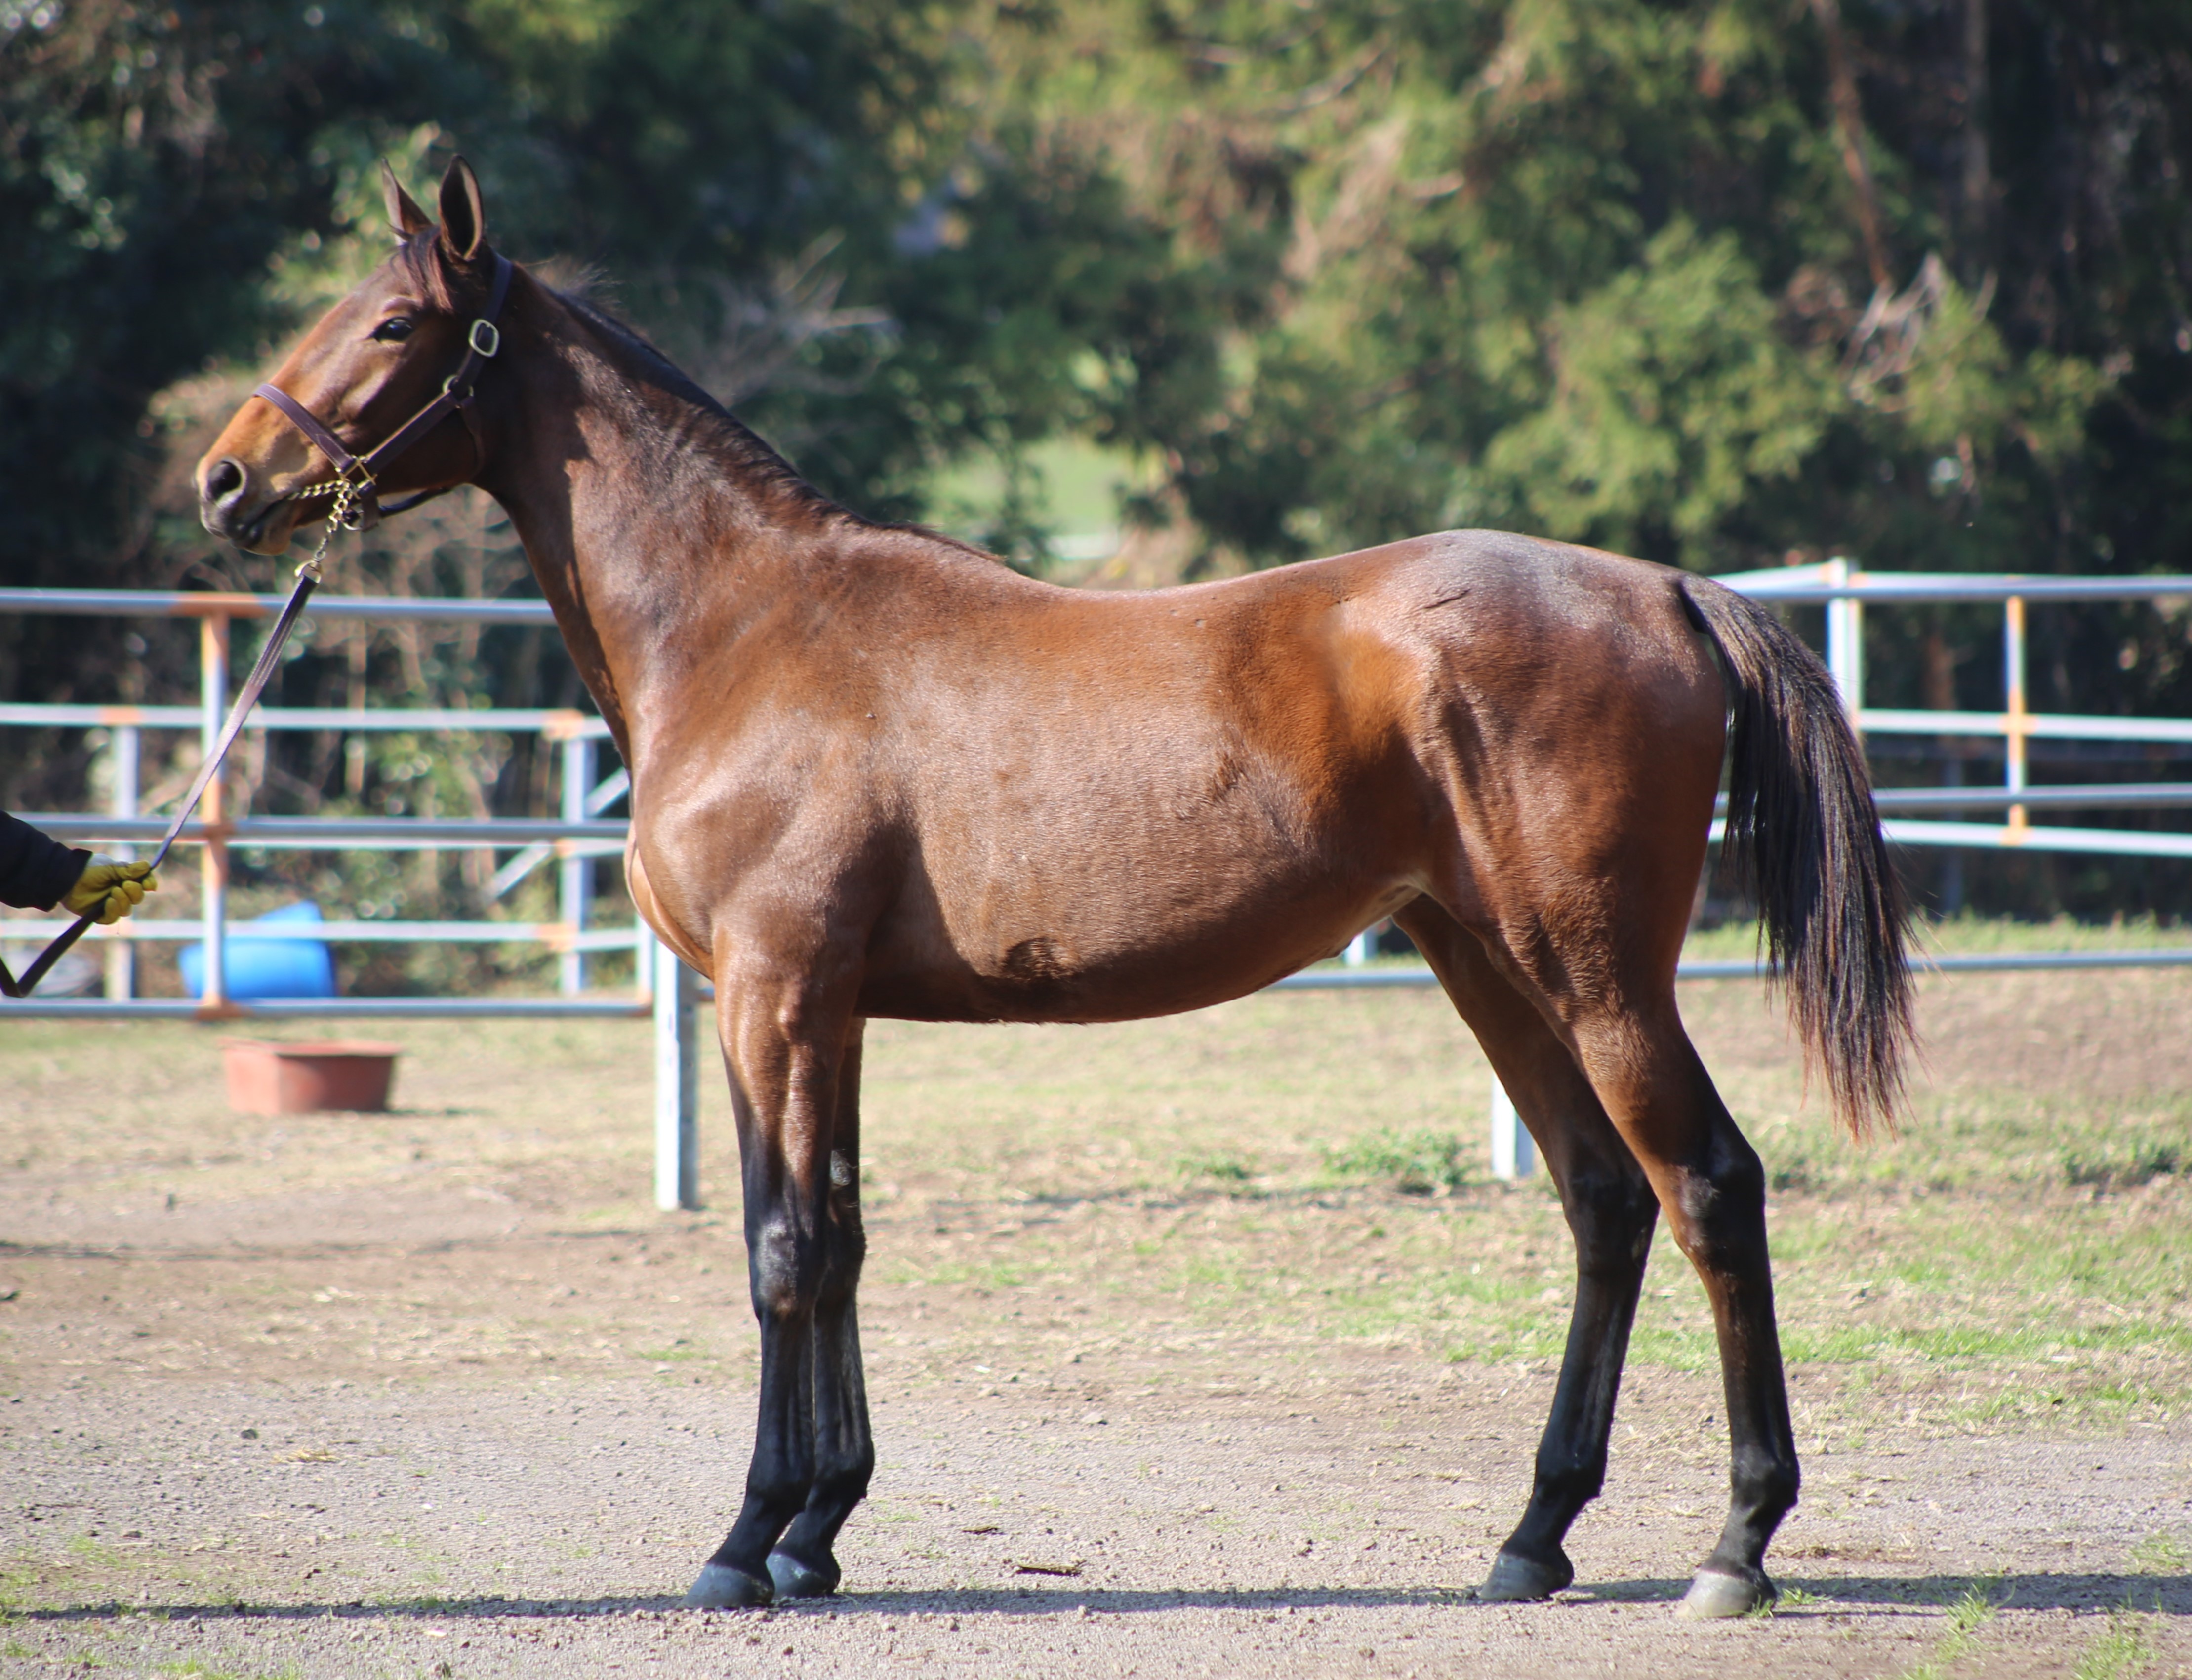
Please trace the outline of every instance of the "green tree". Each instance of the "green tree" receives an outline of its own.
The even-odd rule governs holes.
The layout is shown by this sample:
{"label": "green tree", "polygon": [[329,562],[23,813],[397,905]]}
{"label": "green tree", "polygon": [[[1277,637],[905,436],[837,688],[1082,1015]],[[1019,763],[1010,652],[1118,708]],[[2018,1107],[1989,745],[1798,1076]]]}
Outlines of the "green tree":
{"label": "green tree", "polygon": [[1458,522],[1490,521],[1715,569],[1844,549],[1879,567],[2081,567],[2136,545],[2148,565],[2177,564],[2192,539],[2180,492],[2192,375],[2184,351],[2188,142],[2179,113],[2192,94],[2192,20],[2180,9],[2126,5],[2066,10],[1972,0],[1897,7],[1784,0],[1505,0],[1279,7],[1176,0],[1133,7],[1094,1],[1054,9],[1019,57],[1025,102],[1112,157],[1184,248],[1275,243],[1262,309],[1236,310],[1230,389],[1167,439],[1184,503],[1217,545],[1256,562]]}

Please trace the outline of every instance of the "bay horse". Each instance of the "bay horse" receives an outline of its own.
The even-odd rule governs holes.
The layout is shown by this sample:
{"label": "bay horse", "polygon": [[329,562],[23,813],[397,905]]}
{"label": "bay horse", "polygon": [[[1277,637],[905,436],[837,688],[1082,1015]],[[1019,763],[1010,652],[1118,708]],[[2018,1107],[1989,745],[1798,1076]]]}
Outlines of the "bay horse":
{"label": "bay horse", "polygon": [[[313,327],[198,465],[204,525],[253,552],[280,554],[297,527],[388,493],[477,485],[505,508],[632,778],[627,880],[641,914],[680,958],[711,978],[738,1129],[751,1303],[762,1339],[757,1429],[741,1508],[686,1602],[728,1608],[834,1591],[836,1536],[868,1488],[875,1461],[855,1313],[861,1262],[859,1085],[865,1021],[1105,1022],[1196,1009],[1258,991],[1390,914],[1414,941],[1517,1106],[1556,1185],[1578,1254],[1572,1325],[1527,1507],[1478,1592],[1491,1600],[1544,1599],[1573,1580],[1563,1536],[1603,1482],[1612,1414],[1656,1218],[1662,1210],[1710,1297],[1732,1443],[1730,1513],[1683,1601],[1689,1614],[1735,1615],[1772,1600],[1763,1554],[1800,1486],[1772,1294],[1761,1170],[1683,1030],[1674,982],[1725,756],[1731,761],[1726,847],[1754,881],[1767,953],[1835,1112],[1854,1131],[1892,1118],[1912,1027],[1902,908],[1859,749],[1820,662],[1767,611],[1712,581],[1602,551],[1483,531],[1447,532],[1224,580],[1139,593],[1078,591],[1025,578],[967,544],[836,506],[632,332],[492,250],[478,182],[460,159],[441,183],[437,223],[386,174],[394,253]],[[402,430],[402,458],[352,453]]]}

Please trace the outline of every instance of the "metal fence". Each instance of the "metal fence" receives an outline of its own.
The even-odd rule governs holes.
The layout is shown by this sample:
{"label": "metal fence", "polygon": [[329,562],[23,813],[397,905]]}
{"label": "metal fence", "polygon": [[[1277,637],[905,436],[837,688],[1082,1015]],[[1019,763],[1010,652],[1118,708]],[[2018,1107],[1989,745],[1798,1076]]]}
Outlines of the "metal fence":
{"label": "metal fence", "polygon": [[[626,823],[601,816],[629,790],[625,771],[596,781],[597,749],[609,732],[600,719],[573,709],[260,707],[249,726],[260,731],[534,733],[560,745],[562,814],[559,820],[230,817],[224,777],[215,779],[180,839],[200,848],[201,915],[190,920],[134,917],[92,935],[106,950],[105,1000],[96,1006],[72,999],[36,999],[14,1011],[104,1015],[379,1014],[391,1012],[388,999],[340,999],[237,1005],[225,995],[230,854],[233,848],[338,850],[497,849],[516,853],[497,873],[491,896],[500,897],[533,868],[553,857],[560,862],[560,918],[551,923],[362,920],[251,927],[248,937],[341,943],[539,943],[559,954],[559,998],[468,999],[474,1013],[630,1014],[644,1009],[643,999],[585,998],[589,955],[612,950],[641,951],[650,940],[643,925],[590,927],[593,858],[621,853]],[[0,704],[0,726],[101,728],[109,735],[111,806],[106,812],[28,812],[25,817],[62,839],[95,843],[125,857],[133,841],[157,840],[166,823],[139,811],[147,732],[195,732],[208,751],[227,713],[231,624],[277,615],[282,597],[219,593],[0,589],[0,611],[40,614],[186,618],[199,623],[200,698],[197,706]],[[321,596],[310,609],[313,618],[553,625],[545,602]],[[140,942],[189,940],[204,946],[203,996],[196,1001],[136,998],[132,948]],[[414,1011],[455,1000],[411,999]]]}
{"label": "metal fence", "polygon": [[[599,718],[571,710],[500,709],[260,708],[253,730],[532,732],[560,745],[560,815],[555,820],[229,817],[218,777],[182,840],[201,848],[201,914],[190,919],[132,918],[93,936],[107,954],[102,998],[37,998],[6,1005],[8,1014],[63,1018],[651,1017],[655,1023],[656,1198],[664,1208],[698,1205],[697,1113],[700,1058],[695,1012],[707,990],[636,918],[628,926],[591,926],[593,859],[621,853],[627,823],[606,814],[630,789],[623,770],[597,779],[597,748],[608,732]],[[1903,845],[2192,858],[2192,833],[2104,829],[2032,820],[2056,812],[2192,807],[2192,783],[2030,785],[2029,743],[2041,738],[2192,745],[2192,720],[2039,714],[2025,703],[2027,609],[2036,602],[2192,599],[2192,576],[2075,578],[1864,572],[1837,559],[1816,567],[1742,574],[1721,580],[1761,601],[1825,607],[1827,662],[1861,733],[2003,740],[2002,784],[1886,789],[1878,797],[1889,838]],[[559,865],[560,915],[555,922],[351,920],[251,925],[248,937],[341,943],[532,943],[559,954],[556,996],[343,998],[236,1002],[224,995],[230,851],[237,846],[277,849],[493,849],[511,854],[495,873],[495,897],[551,858]],[[63,591],[0,589],[0,612],[77,616],[191,618],[199,623],[200,699],[195,706],[0,704],[0,726],[106,730],[112,791],[108,812],[26,813],[49,832],[118,852],[162,834],[165,823],[140,810],[144,734],[158,731],[195,732],[208,750],[228,707],[231,626],[277,614],[281,596],[204,592]],[[2003,610],[2004,697],[2000,712],[1880,709],[1864,705],[1864,609],[1946,601],[1999,604]],[[549,626],[553,618],[544,601],[318,596],[312,618]],[[140,941],[201,942],[205,991],[199,999],[139,997],[130,954]],[[1939,958],[1927,965],[1941,971],[2192,965],[2192,948]],[[1278,982],[1278,988],[1428,986],[1436,981],[1423,965],[1368,966],[1367,942],[1358,937],[1339,965],[1319,966]],[[1495,1085],[1493,1118],[1494,1170],[1515,1177],[1532,1170],[1527,1134]],[[628,993],[589,991],[589,956],[630,949],[637,983]],[[1683,978],[1732,977],[1757,972],[1751,963],[1689,963]],[[2000,811],[1999,823],[1907,817]],[[44,924],[9,922],[7,937],[43,937]]]}

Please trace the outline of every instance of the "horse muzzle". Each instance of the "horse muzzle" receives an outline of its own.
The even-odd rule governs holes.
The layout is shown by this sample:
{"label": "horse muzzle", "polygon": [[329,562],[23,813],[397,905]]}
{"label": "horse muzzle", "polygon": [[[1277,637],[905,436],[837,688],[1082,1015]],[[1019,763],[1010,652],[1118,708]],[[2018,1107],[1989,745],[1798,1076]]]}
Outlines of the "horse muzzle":
{"label": "horse muzzle", "polygon": [[279,493],[265,485],[256,474],[232,456],[224,456],[202,468],[199,481],[201,524],[211,534],[249,552],[271,555],[283,552],[295,527],[315,515],[311,504],[325,499],[328,487],[314,486]]}

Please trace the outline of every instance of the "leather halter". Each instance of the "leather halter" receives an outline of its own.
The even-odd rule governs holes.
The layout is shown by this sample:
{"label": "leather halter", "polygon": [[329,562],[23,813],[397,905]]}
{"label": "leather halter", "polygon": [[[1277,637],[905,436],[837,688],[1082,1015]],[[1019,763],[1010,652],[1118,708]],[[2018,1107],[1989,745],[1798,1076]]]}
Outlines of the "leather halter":
{"label": "leather halter", "polygon": [[345,529],[369,529],[385,513],[401,512],[442,493],[422,491],[383,507],[377,501],[376,473],[451,413],[463,413],[478,450],[478,430],[471,413],[478,373],[501,347],[497,320],[506,298],[513,271],[511,261],[497,252],[494,279],[486,309],[467,328],[465,356],[437,395],[377,447],[362,457],[352,455],[331,430],[297,401],[269,382],[259,384],[252,395],[268,401],[330,461],[341,483],[349,487],[348,505],[340,520]]}

